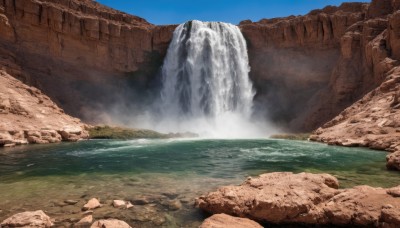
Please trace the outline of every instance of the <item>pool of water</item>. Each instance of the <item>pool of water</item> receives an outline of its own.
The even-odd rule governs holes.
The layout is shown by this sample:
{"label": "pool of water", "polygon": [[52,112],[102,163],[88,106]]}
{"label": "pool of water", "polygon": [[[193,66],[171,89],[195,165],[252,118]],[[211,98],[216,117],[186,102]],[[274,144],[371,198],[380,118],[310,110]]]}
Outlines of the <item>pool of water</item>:
{"label": "pool of water", "polygon": [[[95,140],[64,144],[25,146],[0,150],[0,220],[21,211],[42,209],[61,226],[67,226],[82,218],[81,206],[89,199],[93,197],[99,198],[104,206],[94,211],[93,218],[119,218],[134,226],[145,227],[163,226],[168,227],[197,227],[205,216],[197,209],[192,207],[196,196],[215,190],[220,185],[239,184],[248,176],[253,176],[267,172],[286,171],[297,172],[330,173],[338,178],[342,187],[349,187],[363,184],[386,187],[399,185],[400,175],[396,172],[385,171],[385,153],[361,148],[334,147],[316,143],[297,141],[256,139],[252,140],[171,140],[133,140],[129,141]],[[137,203],[132,209],[115,209],[110,205],[113,199],[129,200]],[[67,205],[63,202],[69,199],[78,200],[77,205]]]}

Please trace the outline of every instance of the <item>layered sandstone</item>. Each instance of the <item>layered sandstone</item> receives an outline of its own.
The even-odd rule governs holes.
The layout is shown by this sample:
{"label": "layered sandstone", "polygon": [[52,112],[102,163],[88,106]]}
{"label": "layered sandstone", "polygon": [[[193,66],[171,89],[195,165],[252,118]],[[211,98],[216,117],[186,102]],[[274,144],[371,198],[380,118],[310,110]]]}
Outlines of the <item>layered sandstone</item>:
{"label": "layered sandstone", "polygon": [[26,85],[3,71],[0,70],[0,146],[11,146],[32,143],[53,143],[63,141],[75,141],[87,138],[88,134],[83,123],[79,120],[68,115],[38,89]]}
{"label": "layered sandstone", "polygon": [[[106,7],[93,1],[61,0],[54,1],[34,0],[9,0],[0,2],[0,63],[14,76],[20,78],[28,84],[36,86],[48,95],[68,113],[94,123],[111,123],[117,119],[131,119],[124,113],[138,112],[157,95],[157,86],[160,79],[157,75],[163,60],[175,26],[155,26],[138,17],[132,16]],[[364,64],[358,39],[342,38],[349,29],[362,27],[368,16],[374,13],[366,3],[346,3],[339,7],[327,7],[321,10],[315,10],[304,16],[262,20],[256,23],[245,21],[239,26],[248,42],[252,79],[257,90],[256,103],[257,110],[268,110],[270,118],[286,126],[291,130],[311,130],[330,119],[375,85],[363,79],[370,77],[372,71]],[[358,57],[351,57],[352,61],[340,60],[342,55],[348,55],[349,51]],[[373,24],[369,30],[372,34],[381,29],[378,25]],[[321,102],[320,96],[329,101]],[[362,82],[363,86],[357,87]]]}
{"label": "layered sandstone", "polygon": [[211,213],[224,213],[236,216],[249,218],[261,222],[276,224],[332,225],[383,227],[396,227],[400,225],[400,216],[398,212],[400,208],[399,187],[388,189],[359,186],[348,189],[338,189],[338,182],[336,178],[328,174],[290,173],[268,173],[255,178],[250,178],[239,186],[226,186],[197,199],[196,204],[202,209]]}
{"label": "layered sandstone", "polygon": [[[381,10],[370,10],[370,15],[379,15],[378,18],[371,19],[364,23],[364,30],[366,23],[380,25],[382,32],[375,36],[372,33],[367,40],[362,42],[366,43],[364,51],[368,66],[372,67],[373,77],[368,80],[380,84],[366,95],[339,114],[339,115],[316,130],[310,139],[331,144],[346,146],[360,146],[369,147],[373,149],[386,150],[390,152],[396,152],[387,157],[388,162],[387,164],[388,168],[400,170],[400,159],[399,155],[400,147],[400,110],[399,98],[400,82],[400,78],[399,57],[398,52],[400,45],[400,35],[399,31],[400,17],[400,10],[389,15],[381,13],[383,7],[386,11],[396,9],[396,1],[392,1],[393,5],[388,5],[387,1],[374,1],[372,5]],[[349,36],[355,34],[349,32]]]}
{"label": "layered sandstone", "polygon": [[[0,67],[29,85],[33,85],[41,90],[68,113],[91,123],[132,124],[132,115],[142,112],[158,94],[160,78],[158,74],[175,26],[155,26],[140,18],[111,9],[93,1],[63,0],[50,1],[40,0],[0,0]],[[311,131],[321,126],[366,94],[380,85],[386,78],[391,69],[396,66],[400,54],[398,17],[399,0],[374,0],[371,4],[363,3],[345,3],[338,7],[330,6],[320,10],[315,10],[304,16],[291,16],[286,18],[264,19],[258,22],[244,21],[239,25],[248,43],[252,79],[257,92],[255,100],[255,107],[259,115],[264,111],[263,118],[268,118],[292,131]]]}
{"label": "layered sandstone", "polygon": [[313,130],[330,120],[344,109],[381,84],[385,78],[386,74],[396,65],[395,58],[397,51],[396,38],[392,42],[390,37],[396,37],[397,24],[393,22],[394,12],[398,9],[399,1],[375,0],[371,4],[363,3],[345,3],[338,7],[329,6],[321,10],[315,10],[304,16],[297,16],[259,21],[254,23],[247,21],[242,22],[240,26],[248,41],[250,62],[252,68],[251,76],[255,82],[257,93],[256,101],[262,106],[267,106],[269,116],[274,120],[287,125],[288,129],[298,131],[308,131]]}
{"label": "layered sandstone", "polygon": [[173,32],[175,26],[154,26],[141,18],[123,13],[104,6],[94,1],[64,0],[47,1],[37,0],[6,0],[0,2],[0,67],[29,85],[37,87],[70,114],[90,122],[104,123],[109,117],[100,113],[110,114],[114,110],[137,110],[140,102],[153,86],[152,82],[161,64]]}

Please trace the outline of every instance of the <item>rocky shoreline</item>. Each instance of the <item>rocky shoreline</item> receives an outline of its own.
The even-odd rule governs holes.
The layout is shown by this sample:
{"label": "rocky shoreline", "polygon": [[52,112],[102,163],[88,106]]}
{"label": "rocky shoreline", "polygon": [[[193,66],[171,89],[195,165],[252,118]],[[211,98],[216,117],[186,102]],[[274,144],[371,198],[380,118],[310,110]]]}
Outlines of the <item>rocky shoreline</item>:
{"label": "rocky shoreline", "polygon": [[[205,228],[234,227],[260,227],[272,225],[340,226],[400,227],[400,186],[385,189],[366,186],[357,186],[352,188],[340,189],[338,179],[328,174],[322,174],[277,172],[264,174],[257,177],[250,177],[239,186],[224,186],[215,191],[188,201],[183,205],[182,200],[178,199],[176,194],[166,194],[159,199],[141,198],[127,200],[121,199],[102,201],[96,198],[92,198],[86,201],[78,200],[65,200],[59,206],[67,208],[64,213],[72,213],[68,219],[63,220],[51,218],[42,210],[17,213],[1,222],[1,227],[92,227],[135,227],[134,221],[147,221],[156,226],[163,226],[166,222],[167,217],[157,215],[157,207],[163,207],[169,210],[180,210],[185,207],[191,207],[195,206],[213,215],[205,220],[199,227]],[[130,214],[125,222],[120,213]]]}
{"label": "rocky shoreline", "polygon": [[359,186],[347,189],[338,189],[339,183],[337,179],[329,174],[291,173],[268,173],[255,178],[249,178],[239,186],[229,186],[221,187],[216,191],[200,197],[196,201],[196,205],[207,212],[215,214],[223,213],[240,217],[246,217],[262,223],[275,224],[329,225],[352,226],[391,227],[400,227],[400,186],[388,189]]}
{"label": "rocky shoreline", "polygon": [[390,153],[387,157],[387,168],[391,170],[400,170],[400,102],[399,98],[400,94],[400,67],[395,67],[387,73],[386,78],[382,84],[354,104],[347,108],[336,117],[319,128],[310,136],[310,140],[335,145],[353,147],[359,146],[379,150],[384,150]]}

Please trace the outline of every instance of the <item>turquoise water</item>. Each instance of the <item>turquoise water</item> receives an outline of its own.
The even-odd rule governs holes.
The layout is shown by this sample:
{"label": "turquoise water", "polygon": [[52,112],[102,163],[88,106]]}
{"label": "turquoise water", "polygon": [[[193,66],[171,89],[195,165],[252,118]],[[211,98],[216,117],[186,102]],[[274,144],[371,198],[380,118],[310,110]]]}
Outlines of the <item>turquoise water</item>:
{"label": "turquoise water", "polygon": [[[93,197],[98,197],[105,206],[94,211],[94,218],[112,217],[122,219],[133,225],[144,227],[164,226],[173,227],[196,227],[205,216],[192,206],[195,198],[222,185],[239,184],[248,176],[254,176],[262,173],[281,171],[327,173],[337,176],[343,188],[363,184],[386,187],[398,185],[400,178],[398,173],[385,171],[385,153],[361,148],[352,148],[334,147],[316,143],[280,140],[170,140],[141,140],[123,141],[97,140],[51,145],[26,146],[0,150],[0,220],[19,211],[42,209],[55,219],[57,224],[66,226],[75,222],[83,216],[80,210],[85,201]],[[144,198],[148,201],[129,210],[115,209],[110,206],[112,200],[117,199],[136,201]],[[62,202],[68,199],[80,200],[76,206],[66,205]]]}

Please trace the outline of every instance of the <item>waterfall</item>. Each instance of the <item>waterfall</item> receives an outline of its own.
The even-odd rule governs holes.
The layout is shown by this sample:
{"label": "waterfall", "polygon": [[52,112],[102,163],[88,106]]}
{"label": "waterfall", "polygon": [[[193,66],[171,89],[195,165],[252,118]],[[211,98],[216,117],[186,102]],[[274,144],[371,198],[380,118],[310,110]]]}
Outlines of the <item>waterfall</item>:
{"label": "waterfall", "polygon": [[193,20],[180,25],[176,28],[162,68],[162,84],[161,97],[158,105],[161,117],[160,121],[161,130],[188,131],[199,133],[200,135],[214,137],[253,137],[247,133],[255,126],[248,126],[250,122],[254,92],[249,76],[250,67],[248,61],[246,42],[241,32],[237,26],[231,24],[218,22],[204,22]]}

